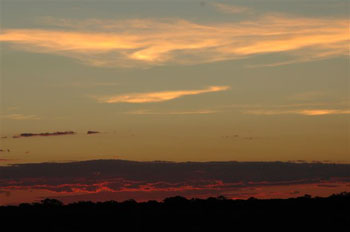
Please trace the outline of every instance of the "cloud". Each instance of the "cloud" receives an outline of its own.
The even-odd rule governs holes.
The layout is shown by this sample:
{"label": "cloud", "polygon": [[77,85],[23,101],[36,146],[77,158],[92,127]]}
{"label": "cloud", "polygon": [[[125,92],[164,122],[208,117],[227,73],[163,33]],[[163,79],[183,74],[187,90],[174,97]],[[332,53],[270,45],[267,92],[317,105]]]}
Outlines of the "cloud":
{"label": "cloud", "polygon": [[301,110],[298,112],[299,114],[312,116],[317,115],[321,115],[338,114],[350,114],[350,110],[342,110],[326,109],[317,109],[313,110]]}
{"label": "cloud", "polygon": [[105,103],[145,103],[160,102],[172,100],[178,98],[185,96],[192,95],[196,95],[206,93],[222,91],[228,90],[231,87],[227,86],[211,86],[207,88],[199,90],[188,90],[166,91],[155,92],[139,93],[135,93],[119,95],[106,97],[99,97],[96,99],[100,102]]}
{"label": "cloud", "polygon": [[16,111],[20,108],[17,106],[10,106],[12,107],[8,107],[7,110],[8,111]]}
{"label": "cloud", "polygon": [[212,4],[215,8],[221,12],[231,14],[249,13],[252,13],[253,11],[253,10],[247,7],[240,6],[234,5],[229,5],[221,3],[212,3]]}
{"label": "cloud", "polygon": [[241,111],[246,114],[263,115],[274,115],[289,114],[293,114],[310,116],[329,115],[349,114],[350,114],[350,110],[334,109],[309,109],[289,110],[269,110],[260,109],[256,110],[249,110]]}
{"label": "cloud", "polygon": [[35,115],[31,115],[15,114],[9,114],[7,115],[3,115],[0,117],[4,119],[17,120],[39,120],[40,118],[39,116]]}
{"label": "cloud", "polygon": [[[60,163],[13,164],[6,166],[0,166],[0,191],[8,191],[14,193],[22,192],[26,197],[26,193],[31,192],[31,196],[37,197],[45,195],[61,198],[75,198],[75,201],[84,199],[105,200],[126,198],[127,199],[134,198],[139,200],[162,199],[167,196],[181,195],[189,197],[203,197],[223,195],[235,197],[249,197],[253,195],[259,197],[274,197],[268,192],[273,189],[286,192],[285,197],[291,196],[289,192],[296,191],[305,192],[305,188],[317,192],[327,190],[326,196],[333,192],[340,192],[350,181],[350,164],[271,162],[182,162],[178,163],[161,161],[141,162],[122,160],[92,160],[87,161]],[[339,186],[326,188],[330,184]],[[324,185],[320,189],[318,185]]]}
{"label": "cloud", "polygon": [[319,91],[310,91],[308,92],[304,92],[295,94],[289,97],[290,99],[295,100],[303,101],[307,100],[311,100],[318,99],[325,96],[330,95],[330,94],[325,92]]}
{"label": "cloud", "polygon": [[188,115],[207,114],[213,114],[219,112],[219,111],[210,110],[206,110],[188,111],[159,111],[141,110],[136,110],[138,111],[134,111],[126,112],[126,114],[137,115]]}
{"label": "cloud", "polygon": [[0,195],[2,195],[2,194],[6,196],[4,197],[10,197],[11,196],[11,192],[9,191],[1,191],[0,189]]}
{"label": "cloud", "polygon": [[[233,108],[244,114],[259,115],[302,115],[309,116],[332,115],[337,115],[350,114],[350,110],[347,105],[349,105],[347,101],[343,101],[337,102],[332,101],[330,102],[308,102],[302,103],[280,104],[271,105],[251,104],[234,104],[225,106],[221,106],[221,108]],[[311,92],[307,94],[300,95],[300,99],[309,99],[314,97],[323,96],[317,92]],[[331,106],[335,108],[327,108]]]}
{"label": "cloud", "polygon": [[12,47],[32,52],[48,53],[70,57],[89,65],[115,67],[143,67],[170,64],[186,65],[206,63],[245,58],[253,55],[273,53],[289,53],[301,62],[338,56],[348,56],[348,19],[331,19],[287,17],[280,15],[268,15],[257,19],[242,21],[220,23],[202,24],[180,19],[141,19],[119,20],[100,20],[92,19],[83,21],[69,20],[58,20],[57,24],[61,25],[61,30],[47,29],[3,29],[0,35],[0,42],[9,43]]}
{"label": "cloud", "polygon": [[113,87],[119,85],[118,83],[112,82],[75,82],[67,84],[68,85],[80,88],[87,88],[104,87]]}
{"label": "cloud", "polygon": [[184,162],[180,163],[160,161],[148,162],[141,162],[121,160],[93,160],[87,161],[60,163],[18,164],[6,166],[0,166],[0,191],[21,190],[43,190],[58,193],[86,193],[109,192],[166,192],[189,191],[193,193],[197,191],[210,191],[218,195],[223,192],[247,188],[257,188],[267,186],[283,186],[311,184],[324,185],[330,182],[337,183],[348,183],[350,179],[350,164],[298,163],[268,162]]}
{"label": "cloud", "polygon": [[221,138],[233,141],[234,140],[246,140],[250,141],[258,139],[261,139],[258,137],[254,137],[250,136],[246,137],[239,136],[238,134],[233,134],[235,135],[229,135],[221,136]]}
{"label": "cloud", "polygon": [[98,131],[87,131],[88,136],[90,134],[96,134],[101,132]]}
{"label": "cloud", "polygon": [[16,135],[12,137],[14,138],[26,137],[43,136],[55,136],[68,135],[72,135],[77,134],[73,131],[62,131],[64,132],[56,131],[58,132],[54,132],[50,133],[52,132],[40,133],[21,133],[20,135]]}
{"label": "cloud", "polygon": [[334,188],[338,187],[338,185],[332,184],[320,184],[317,186],[321,187],[330,188]]}

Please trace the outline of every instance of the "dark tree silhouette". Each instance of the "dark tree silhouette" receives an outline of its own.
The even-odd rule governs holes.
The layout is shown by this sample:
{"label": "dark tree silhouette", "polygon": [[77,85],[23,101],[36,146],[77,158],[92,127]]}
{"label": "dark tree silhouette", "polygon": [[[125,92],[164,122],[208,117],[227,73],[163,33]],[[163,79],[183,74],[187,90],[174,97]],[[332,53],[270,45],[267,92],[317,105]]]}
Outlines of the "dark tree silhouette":
{"label": "dark tree silhouette", "polygon": [[282,231],[288,230],[302,231],[306,230],[313,231],[319,230],[340,231],[347,231],[350,227],[350,192],[337,193],[325,198],[306,195],[300,197],[287,199],[272,199],[264,200],[253,198],[246,200],[230,200],[222,196],[205,199],[187,199],[181,196],[169,197],[160,202],[152,201],[138,203],[132,199],[122,202],[113,201],[97,202],[82,201],[65,205],[60,201],[55,199],[45,199],[38,203],[23,203],[18,206],[0,206],[0,212],[1,228],[10,228],[3,231],[227,231],[261,229],[277,230]]}
{"label": "dark tree silhouette", "polygon": [[63,203],[60,201],[56,199],[51,199],[47,198],[43,200],[42,199],[41,204],[45,207],[58,207],[63,206]]}

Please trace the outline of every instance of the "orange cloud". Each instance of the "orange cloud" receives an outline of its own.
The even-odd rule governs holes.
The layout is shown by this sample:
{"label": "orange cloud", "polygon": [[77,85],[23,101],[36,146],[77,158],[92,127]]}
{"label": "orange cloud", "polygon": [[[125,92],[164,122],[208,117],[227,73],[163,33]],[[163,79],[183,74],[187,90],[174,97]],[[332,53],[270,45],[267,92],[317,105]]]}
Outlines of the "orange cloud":
{"label": "orange cloud", "polygon": [[97,100],[103,103],[122,103],[120,102],[129,103],[143,103],[160,102],[172,100],[178,98],[189,95],[196,95],[200,94],[213,92],[224,91],[229,89],[229,86],[210,86],[210,87],[200,90],[189,90],[167,91],[156,92],[138,93],[134,93],[114,96],[97,98],[99,99]]}
{"label": "orange cloud", "polygon": [[161,65],[172,63],[186,65],[237,59],[253,55],[280,52],[288,52],[297,57],[296,62],[303,62],[318,59],[322,59],[335,56],[348,55],[348,47],[349,39],[347,19],[325,19],[295,18],[279,16],[265,16],[253,21],[245,21],[226,23],[200,24],[184,20],[168,19],[141,19],[114,21],[110,20],[96,20],[76,21],[64,20],[61,25],[69,29],[63,30],[29,29],[4,29],[0,35],[0,41],[8,43],[17,48],[29,51],[61,55],[73,58],[90,65],[115,67],[116,66],[132,67],[146,65]]}
{"label": "orange cloud", "polygon": [[247,114],[264,115],[271,115],[290,114],[295,114],[311,116],[325,115],[342,114],[350,114],[350,110],[330,109],[313,109],[309,110],[252,110],[242,111]]}
{"label": "orange cloud", "polygon": [[313,116],[314,115],[320,115],[337,114],[350,114],[350,110],[339,110],[323,109],[318,109],[314,110],[300,110],[299,113],[300,114]]}
{"label": "orange cloud", "polygon": [[219,111],[210,110],[206,110],[188,111],[165,111],[161,112],[145,110],[136,110],[138,111],[134,111],[126,112],[126,114],[137,115],[186,115],[203,114],[213,114],[218,112]]}

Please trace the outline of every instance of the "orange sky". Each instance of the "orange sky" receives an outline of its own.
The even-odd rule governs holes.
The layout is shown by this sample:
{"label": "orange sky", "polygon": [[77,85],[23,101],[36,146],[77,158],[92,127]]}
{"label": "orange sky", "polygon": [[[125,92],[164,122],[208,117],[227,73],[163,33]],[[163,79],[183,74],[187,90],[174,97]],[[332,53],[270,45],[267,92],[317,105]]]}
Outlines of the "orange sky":
{"label": "orange sky", "polygon": [[[346,163],[350,162],[349,40],[349,5],[341,0],[314,1],[308,2],[294,0],[286,2],[247,0],[227,1],[140,1],[84,1],[3,0],[1,4],[2,21],[0,31],[1,54],[0,109],[0,167],[11,164],[82,161],[86,160],[115,159],[139,161],[152,161],[156,160],[181,162],[192,161],[261,161]],[[327,194],[336,188],[322,189],[292,185],[296,188]],[[280,186],[269,195],[285,196],[290,187]],[[250,192],[262,196],[273,188],[264,186],[262,192]],[[0,187],[0,193],[8,197],[6,187]],[[339,185],[339,190],[348,187],[347,183]],[[12,200],[18,199],[14,191]],[[39,190],[29,196],[37,196]]]}

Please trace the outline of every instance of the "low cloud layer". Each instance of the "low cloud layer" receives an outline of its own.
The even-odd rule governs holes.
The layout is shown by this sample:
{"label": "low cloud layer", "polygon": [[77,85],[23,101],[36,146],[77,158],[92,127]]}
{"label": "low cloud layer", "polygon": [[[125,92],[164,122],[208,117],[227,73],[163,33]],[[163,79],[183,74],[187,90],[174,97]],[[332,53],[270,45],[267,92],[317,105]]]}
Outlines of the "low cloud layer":
{"label": "low cloud layer", "polygon": [[[51,19],[52,23],[62,28],[60,30],[54,29],[38,29],[4,28],[0,35],[0,41],[10,44],[14,48],[37,53],[44,53],[60,55],[76,59],[86,64],[96,66],[121,67],[138,67],[171,64],[186,65],[206,63],[245,58],[253,55],[275,53],[287,53],[295,57],[293,62],[302,62],[338,56],[348,55],[348,20],[344,19],[291,17],[279,15],[266,15],[255,19],[230,22],[220,22],[208,24],[189,21],[182,19],[147,19],[107,20],[90,19],[82,21],[65,19],[61,20]],[[219,9],[231,12],[241,12],[248,11],[247,8],[221,5],[216,5]],[[284,61],[280,64],[290,63]]]}
{"label": "low cloud layer", "polygon": [[156,92],[138,93],[133,93],[113,96],[97,98],[99,102],[106,103],[145,103],[160,102],[172,100],[178,98],[185,96],[191,95],[195,95],[213,92],[224,91],[229,89],[229,86],[211,86],[205,89],[195,90],[187,90],[165,91]]}
{"label": "low cloud layer", "polygon": [[300,163],[264,162],[185,162],[181,163],[167,162],[140,162],[120,160],[95,160],[66,163],[54,163],[20,164],[0,167],[0,190],[4,191],[13,190],[45,190],[58,193],[95,193],[103,191],[111,192],[160,191],[207,190],[215,190],[216,194],[229,190],[251,187],[293,185],[298,184],[321,184],[332,181],[350,182],[350,164]]}

